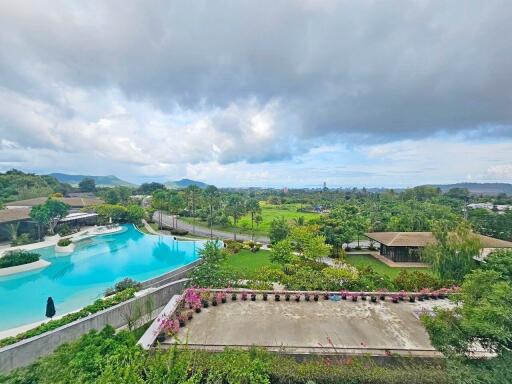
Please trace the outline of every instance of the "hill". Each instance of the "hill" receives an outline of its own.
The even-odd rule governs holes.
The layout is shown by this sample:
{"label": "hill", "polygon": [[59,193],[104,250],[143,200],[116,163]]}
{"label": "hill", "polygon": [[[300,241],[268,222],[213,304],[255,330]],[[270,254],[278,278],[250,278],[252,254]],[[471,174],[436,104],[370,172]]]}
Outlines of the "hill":
{"label": "hill", "polygon": [[60,173],[53,173],[49,175],[61,182],[70,184],[74,186],[78,185],[83,178],[91,178],[95,180],[97,186],[102,187],[124,186],[131,187],[136,187],[136,185],[132,183],[123,180],[113,175],[103,176],[79,175],[75,175]]}
{"label": "hill", "polygon": [[444,193],[452,188],[464,188],[468,189],[470,193],[474,194],[493,195],[497,195],[501,193],[504,193],[508,195],[512,195],[512,184],[506,183],[457,183],[453,184],[446,184],[434,185],[435,187],[439,187]]}
{"label": "hill", "polygon": [[25,173],[21,171],[13,169],[4,173],[0,173],[0,202],[6,202],[27,199],[44,196],[48,196],[56,192],[64,194],[70,187],[62,184],[55,177],[38,175],[31,173]]}
{"label": "hill", "polygon": [[191,185],[195,185],[202,189],[207,188],[208,184],[198,181],[187,179],[180,179],[182,180],[174,181],[170,181],[165,183],[165,186],[171,189],[174,189],[185,188]]}

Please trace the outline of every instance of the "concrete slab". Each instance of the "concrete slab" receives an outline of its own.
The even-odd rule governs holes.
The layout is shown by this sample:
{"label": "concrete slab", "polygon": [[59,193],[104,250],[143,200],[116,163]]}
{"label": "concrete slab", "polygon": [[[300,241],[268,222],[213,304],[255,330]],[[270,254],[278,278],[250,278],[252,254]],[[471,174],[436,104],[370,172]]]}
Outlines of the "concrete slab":
{"label": "concrete slab", "polygon": [[347,301],[331,301],[305,302],[285,301],[275,302],[273,298],[266,302],[259,297],[257,301],[237,301],[203,309],[200,314],[195,314],[194,319],[179,331],[177,337],[192,346],[204,345],[208,348],[231,346],[249,346],[254,345],[277,348],[295,348],[303,350],[325,348],[365,350],[370,354],[372,349],[389,350],[396,352],[416,351],[426,356],[438,354],[430,343],[428,334],[414,312],[423,309],[430,309],[436,305],[450,305],[447,300],[438,301],[395,304],[391,302]]}

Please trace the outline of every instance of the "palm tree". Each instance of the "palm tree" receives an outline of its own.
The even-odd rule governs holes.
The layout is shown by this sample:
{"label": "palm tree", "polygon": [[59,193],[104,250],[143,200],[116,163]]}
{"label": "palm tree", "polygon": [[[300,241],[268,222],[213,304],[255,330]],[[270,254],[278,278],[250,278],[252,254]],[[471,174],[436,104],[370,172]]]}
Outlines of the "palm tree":
{"label": "palm tree", "polygon": [[20,223],[19,220],[18,222],[9,224],[6,225],[6,230],[10,239],[12,243],[15,243],[17,239],[18,235],[18,231]]}
{"label": "palm tree", "polygon": [[243,215],[244,211],[244,202],[243,197],[237,194],[232,194],[234,195],[229,196],[226,206],[226,214],[233,217],[234,231],[234,240],[236,240],[236,229],[239,218]]}
{"label": "palm tree", "polygon": [[195,235],[195,225],[196,217],[195,213],[197,201],[200,192],[200,188],[198,186],[194,185],[189,185],[186,190],[190,205],[192,214],[193,222],[193,231],[192,231]]}
{"label": "palm tree", "polygon": [[258,200],[253,198],[252,198],[247,201],[246,205],[246,209],[251,215],[251,225],[252,239],[254,242],[254,226],[255,218],[258,213],[261,213],[261,208]]}
{"label": "palm tree", "polygon": [[208,222],[210,229],[210,238],[213,238],[213,230],[212,228],[214,216],[214,209],[218,204],[219,197],[219,193],[217,187],[210,185],[205,189],[204,194],[206,200],[209,208]]}

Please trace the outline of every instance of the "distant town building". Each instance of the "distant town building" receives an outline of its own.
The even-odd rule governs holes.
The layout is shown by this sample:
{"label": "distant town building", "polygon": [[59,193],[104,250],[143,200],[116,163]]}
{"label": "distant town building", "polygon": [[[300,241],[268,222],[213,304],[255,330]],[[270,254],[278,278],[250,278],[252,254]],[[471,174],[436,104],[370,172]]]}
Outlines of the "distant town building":
{"label": "distant town building", "polygon": [[499,213],[503,213],[508,210],[512,210],[512,205],[494,205],[494,204],[490,202],[486,202],[484,203],[472,203],[467,205],[468,210],[469,209],[485,209],[490,211],[494,211]]}

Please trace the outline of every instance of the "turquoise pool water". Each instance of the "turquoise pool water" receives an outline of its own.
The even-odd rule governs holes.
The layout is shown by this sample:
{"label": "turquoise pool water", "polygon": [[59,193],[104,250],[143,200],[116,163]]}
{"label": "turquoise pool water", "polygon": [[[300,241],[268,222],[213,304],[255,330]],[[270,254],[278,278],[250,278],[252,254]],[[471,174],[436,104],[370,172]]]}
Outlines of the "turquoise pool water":
{"label": "turquoise pool water", "polygon": [[66,256],[56,256],[53,246],[36,250],[43,258],[53,263],[45,269],[27,272],[0,278],[0,331],[39,321],[45,320],[46,301],[49,295],[54,298],[57,315],[76,310],[91,303],[102,295],[105,289],[112,286],[117,282],[127,277],[140,281],[147,280],[183,266],[197,260],[199,250],[203,242],[185,241],[177,241],[167,236],[145,235],[131,225],[123,227],[123,232],[109,235],[98,236],[78,243],[74,252]]}

